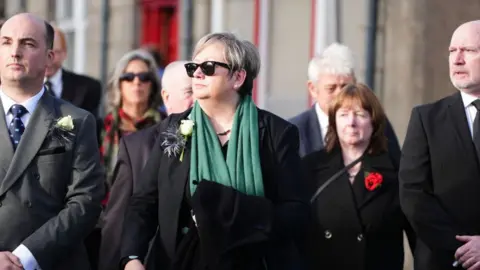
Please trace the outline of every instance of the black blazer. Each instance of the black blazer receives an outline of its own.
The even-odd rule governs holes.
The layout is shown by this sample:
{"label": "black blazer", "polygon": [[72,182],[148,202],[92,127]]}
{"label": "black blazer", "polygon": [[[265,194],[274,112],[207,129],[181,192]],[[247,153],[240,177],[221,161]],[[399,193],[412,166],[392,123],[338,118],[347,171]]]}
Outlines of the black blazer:
{"label": "black blazer", "polygon": [[105,210],[103,221],[101,243],[99,261],[99,270],[117,270],[120,257],[120,251],[121,237],[124,221],[124,217],[129,200],[139,181],[141,181],[140,173],[147,161],[159,133],[160,123],[153,126],[125,136],[120,139],[117,161],[112,179],[113,183],[110,192],[110,197]]}
{"label": "black blazer", "polygon": [[[292,123],[298,127],[300,136],[300,156],[303,157],[313,152],[318,151],[324,148],[324,145],[321,134],[321,129],[315,107],[314,105],[312,108],[300,114],[289,120]],[[387,138],[389,154],[394,164],[398,167],[401,153],[399,142],[391,124],[387,118],[385,130],[385,135]]]}
{"label": "black blazer", "polygon": [[68,101],[74,105],[85,110],[91,112],[96,118],[98,115],[98,108],[100,103],[102,92],[102,87],[100,81],[93,78],[87,76],[74,73],[64,69],[62,69],[62,84],[63,82],[61,98]]}
{"label": "black blazer", "polygon": [[[270,269],[293,269],[300,263],[295,260],[293,241],[299,238],[308,222],[309,210],[308,200],[298,152],[299,141],[297,128],[281,118],[263,110],[259,110],[259,127],[260,153],[266,200],[270,205],[272,211],[265,214],[257,211],[270,207],[262,203],[253,209],[251,204],[243,205],[242,202],[245,198],[259,201],[258,197],[235,194],[235,200],[240,199],[235,212],[218,209],[218,212],[228,213],[234,215],[239,212],[255,214],[257,219],[266,222],[261,224],[248,224],[241,233],[248,232],[253,238],[237,239],[236,245],[242,240],[251,241],[267,239],[267,245],[259,251],[266,253],[266,261]],[[158,255],[161,261],[159,269],[169,269],[173,260],[177,246],[177,237],[179,213],[189,175],[190,157],[189,143],[185,150],[183,162],[177,157],[168,157],[161,149],[162,135],[160,135],[155,145],[151,156],[142,173],[142,178],[146,181],[141,181],[137,191],[132,196],[127,209],[122,237],[122,258],[132,255],[143,257],[147,249],[148,243],[158,224],[161,246]],[[171,115],[161,123],[160,134],[170,125],[177,124],[188,116],[190,110],[183,113]],[[245,224],[234,223],[224,231],[237,230]],[[194,202],[202,183],[213,183],[206,181],[201,181],[193,198]],[[233,201],[226,203],[215,203],[220,209]],[[242,235],[227,233],[227,237],[236,238]],[[228,218],[243,219],[245,214]],[[197,219],[202,218],[197,211]],[[218,202],[214,197],[209,200]],[[225,232],[218,229],[218,234]],[[254,270],[260,266],[255,264]],[[199,227],[201,231],[201,224],[199,219]]]}
{"label": "black blazer", "polygon": [[415,256],[415,270],[433,269],[460,269],[452,267],[455,252],[463,243],[455,239],[455,235],[480,235],[480,167],[468,124],[462,99],[459,92],[433,103],[413,108],[404,144],[399,174],[400,184],[400,197],[403,210],[409,219],[419,238],[418,245]]}
{"label": "black blazer", "polygon": [[[403,230],[407,232],[412,250],[415,245],[415,236],[400,207],[398,189],[397,169],[393,166],[388,153],[373,156],[367,154],[362,160],[362,168],[351,185],[346,172],[329,185],[317,198],[312,205],[313,221],[308,231],[308,236],[304,247],[310,269],[361,270],[402,270],[404,265]],[[313,195],[319,186],[344,167],[341,149],[336,149],[329,153],[323,150],[312,153],[303,159],[303,163],[308,174],[309,189]],[[378,172],[384,177],[381,186],[369,192],[365,187],[365,175],[370,172]]]}

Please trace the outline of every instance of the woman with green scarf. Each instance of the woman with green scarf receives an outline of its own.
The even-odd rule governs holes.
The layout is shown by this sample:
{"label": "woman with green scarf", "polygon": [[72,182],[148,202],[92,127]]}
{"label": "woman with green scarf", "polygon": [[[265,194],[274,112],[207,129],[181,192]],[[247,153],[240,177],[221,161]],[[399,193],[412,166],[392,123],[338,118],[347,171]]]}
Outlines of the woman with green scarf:
{"label": "woman with green scarf", "polygon": [[193,62],[185,64],[187,74],[192,77],[193,93],[196,102],[192,109],[180,114],[171,115],[162,122],[162,130],[151,156],[142,173],[144,181],[140,182],[131,199],[126,214],[121,247],[121,269],[131,270],[144,269],[142,261],[145,257],[150,241],[156,230],[159,235],[159,243],[153,249],[159,261],[158,270],[211,270],[300,269],[301,263],[296,244],[305,228],[309,215],[309,206],[298,153],[299,139],[297,128],[274,114],[257,108],[251,97],[254,80],[260,69],[259,53],[252,43],[239,40],[231,33],[213,33],[202,38],[197,44],[193,54]]}

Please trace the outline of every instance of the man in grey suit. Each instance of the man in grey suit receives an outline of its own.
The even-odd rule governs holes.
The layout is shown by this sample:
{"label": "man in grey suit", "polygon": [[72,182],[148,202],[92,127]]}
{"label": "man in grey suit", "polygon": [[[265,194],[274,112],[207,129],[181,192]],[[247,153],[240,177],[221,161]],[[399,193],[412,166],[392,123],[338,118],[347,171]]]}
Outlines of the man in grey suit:
{"label": "man in grey suit", "polygon": [[101,210],[101,200],[104,194],[103,180],[104,171],[101,165],[96,141],[95,120],[91,114],[68,103],[47,94],[42,84],[46,67],[52,59],[53,28],[45,21],[30,14],[18,14],[6,21],[0,31],[0,75],[1,81],[0,100],[0,269],[50,270],[63,269],[84,270],[90,268],[83,241],[86,235],[94,228]]}

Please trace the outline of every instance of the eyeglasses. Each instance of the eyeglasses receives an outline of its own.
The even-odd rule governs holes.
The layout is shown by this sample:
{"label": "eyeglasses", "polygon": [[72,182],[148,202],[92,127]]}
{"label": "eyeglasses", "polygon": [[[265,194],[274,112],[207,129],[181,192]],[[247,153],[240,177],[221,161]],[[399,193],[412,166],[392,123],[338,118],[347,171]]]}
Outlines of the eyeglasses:
{"label": "eyeglasses", "polygon": [[194,62],[185,64],[186,71],[188,76],[193,78],[195,72],[200,66],[201,72],[207,76],[211,76],[215,74],[215,68],[216,66],[220,66],[230,70],[230,66],[228,64],[220,62],[214,61],[206,61],[200,64],[194,63],[192,63]]}
{"label": "eyeglasses", "polygon": [[130,73],[125,73],[120,76],[120,81],[126,81],[130,82],[134,81],[135,77],[139,77],[137,78],[142,82],[148,82],[152,81],[152,74],[149,72],[134,73],[128,72]]}

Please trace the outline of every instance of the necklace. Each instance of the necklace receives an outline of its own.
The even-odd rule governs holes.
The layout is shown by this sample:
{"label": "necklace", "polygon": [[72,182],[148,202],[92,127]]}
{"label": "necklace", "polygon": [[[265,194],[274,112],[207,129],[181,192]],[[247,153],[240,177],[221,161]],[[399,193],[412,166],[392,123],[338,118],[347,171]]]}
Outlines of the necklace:
{"label": "necklace", "polygon": [[231,130],[229,129],[225,131],[220,133],[217,133],[218,136],[224,136],[228,134]]}

